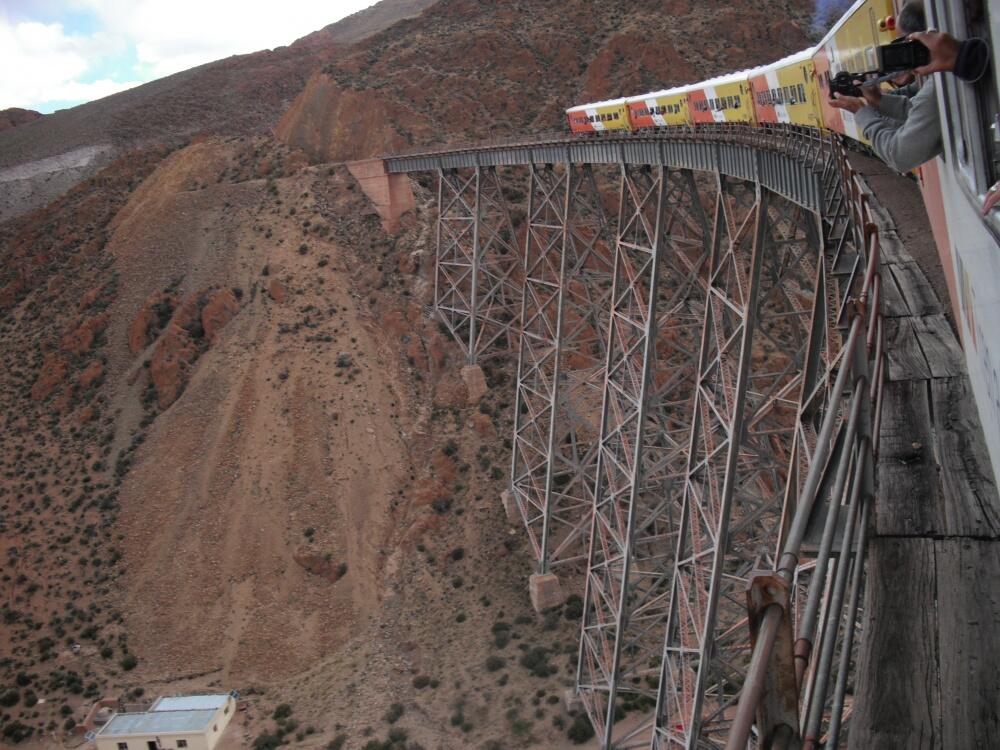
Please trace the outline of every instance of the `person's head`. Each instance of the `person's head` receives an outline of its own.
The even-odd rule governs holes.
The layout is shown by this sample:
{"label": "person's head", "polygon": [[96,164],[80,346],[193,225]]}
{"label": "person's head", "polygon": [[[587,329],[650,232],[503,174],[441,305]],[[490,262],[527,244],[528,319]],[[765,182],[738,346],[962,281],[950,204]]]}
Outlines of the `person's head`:
{"label": "person's head", "polygon": [[915,32],[927,31],[927,25],[925,9],[923,0],[910,0],[901,9],[896,18],[896,26],[901,35],[906,36]]}

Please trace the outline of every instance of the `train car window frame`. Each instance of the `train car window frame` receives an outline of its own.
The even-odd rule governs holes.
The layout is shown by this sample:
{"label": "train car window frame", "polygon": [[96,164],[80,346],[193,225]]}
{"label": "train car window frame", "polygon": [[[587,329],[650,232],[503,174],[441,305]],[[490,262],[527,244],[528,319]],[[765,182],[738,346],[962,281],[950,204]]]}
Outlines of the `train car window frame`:
{"label": "train car window frame", "polygon": [[[989,74],[979,82],[970,84],[945,74],[935,74],[941,90],[939,103],[943,105],[942,120],[947,122],[955,158],[954,166],[971,192],[978,197],[984,194],[997,177],[1000,144],[986,122],[992,120],[995,124],[1000,103],[996,88],[988,86]],[[968,5],[960,0],[945,0],[936,4],[931,13],[938,26],[960,39],[989,34],[988,20],[982,19],[977,28],[970,28],[967,15]],[[980,2],[979,9],[984,10]]]}

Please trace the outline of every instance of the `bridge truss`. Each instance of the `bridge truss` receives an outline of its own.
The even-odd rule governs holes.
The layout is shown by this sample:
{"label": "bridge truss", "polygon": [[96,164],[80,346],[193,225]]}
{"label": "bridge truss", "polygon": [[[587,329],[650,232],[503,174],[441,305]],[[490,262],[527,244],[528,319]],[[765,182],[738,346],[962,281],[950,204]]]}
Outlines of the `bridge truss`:
{"label": "bridge truss", "polygon": [[[865,525],[875,489],[872,468],[883,373],[877,242],[862,189],[838,145],[810,132],[724,127],[602,140],[496,144],[388,159],[390,173],[436,169],[440,187],[434,307],[472,363],[501,346],[519,352],[509,499],[526,529],[536,560],[536,574],[579,589],[585,601],[575,688],[604,748],[835,747],[846,741],[859,605],[864,582]],[[500,164],[528,169],[528,210],[520,247],[497,168]],[[606,175],[616,174],[617,219],[604,208],[615,198]]]}

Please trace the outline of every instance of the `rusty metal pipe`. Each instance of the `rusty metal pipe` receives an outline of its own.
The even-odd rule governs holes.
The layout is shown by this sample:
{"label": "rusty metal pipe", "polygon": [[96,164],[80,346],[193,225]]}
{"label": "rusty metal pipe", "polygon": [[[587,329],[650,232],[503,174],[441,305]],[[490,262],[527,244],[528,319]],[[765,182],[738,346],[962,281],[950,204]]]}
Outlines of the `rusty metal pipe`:
{"label": "rusty metal pipe", "polygon": [[792,746],[792,741],[794,738],[794,729],[786,724],[782,724],[776,729],[770,746],[770,750],[789,750]]}
{"label": "rusty metal pipe", "polygon": [[[797,507],[789,533],[784,546],[778,572],[787,580],[791,582],[798,560],[798,556],[815,500],[825,464],[832,446],[831,438],[839,409],[831,408],[825,414],[816,443],[816,450],[805,481],[801,495],[802,501]],[[856,343],[861,332],[862,316],[856,314],[852,320],[849,335],[843,347],[843,359],[832,391],[838,400],[845,389],[856,349]]]}
{"label": "rusty metal pipe", "polygon": [[781,606],[773,604],[766,608],[762,616],[760,629],[747,674],[747,679],[742,688],[736,715],[731,726],[725,750],[745,750],[758,705],[762,697],[765,685],[765,672],[781,623],[783,611]]}
{"label": "rusty metal pipe", "polygon": [[[843,539],[839,564],[829,606],[825,631],[823,636],[822,649],[818,663],[814,689],[810,699],[804,733],[806,746],[818,741],[836,641],[841,619],[851,557],[855,529],[859,515],[859,508],[862,497],[861,492],[865,470],[868,461],[867,440],[863,439],[860,445],[859,459],[856,464],[853,480],[851,504]],[[863,566],[863,560],[855,556],[854,567]]]}
{"label": "rusty metal pipe", "polygon": [[813,645],[823,587],[834,539],[841,503],[845,497],[850,470],[852,449],[857,435],[862,403],[867,394],[866,379],[858,378],[855,383],[844,445],[845,449],[838,467],[816,561],[816,566],[811,578],[806,605],[800,618],[799,636],[795,644],[795,664],[797,684],[801,686],[804,674],[810,658]]}
{"label": "rusty metal pipe", "polygon": [[835,749],[838,743],[843,714],[844,701],[850,669],[857,615],[861,591],[868,534],[868,519],[872,501],[863,498],[860,525],[860,533],[855,567],[852,576],[851,590],[848,607],[846,627],[835,691],[828,732],[827,747]]}

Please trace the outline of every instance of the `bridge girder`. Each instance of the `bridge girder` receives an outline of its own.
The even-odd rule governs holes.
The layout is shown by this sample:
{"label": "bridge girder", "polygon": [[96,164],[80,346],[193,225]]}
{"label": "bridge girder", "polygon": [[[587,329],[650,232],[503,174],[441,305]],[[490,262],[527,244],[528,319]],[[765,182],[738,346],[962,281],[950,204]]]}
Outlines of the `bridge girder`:
{"label": "bridge girder", "polygon": [[[800,727],[816,742],[822,728],[839,738],[863,573],[864,533],[853,539],[873,491],[870,423],[881,377],[877,295],[866,315],[867,340],[844,335],[873,280],[861,195],[848,194],[842,153],[807,140],[781,154],[724,144],[713,150],[694,145],[699,164],[715,164],[714,179],[666,165],[670,144],[627,143],[621,150],[617,227],[602,214],[602,194],[590,169],[565,162],[544,166],[530,160],[529,206],[523,251],[511,246],[510,216],[495,169],[441,169],[435,307],[472,362],[499,346],[517,345],[518,368],[511,479],[512,504],[526,527],[539,575],[564,565],[570,581],[586,560],[577,689],[604,748],[723,748],[729,739],[760,626],[748,601],[757,571],[775,570],[798,505],[819,506],[803,552],[792,557],[789,611],[797,614],[796,673],[781,700],[759,708],[756,747],[770,746],[769,731],[783,725],[798,743]],[[854,407],[840,373],[849,361]],[[860,429],[848,428],[852,409]],[[640,715],[618,722],[623,710]]]}

